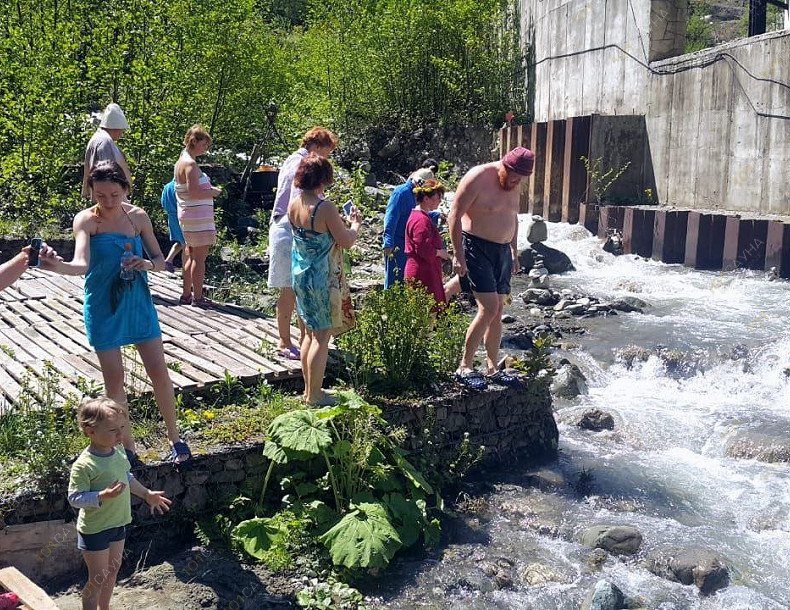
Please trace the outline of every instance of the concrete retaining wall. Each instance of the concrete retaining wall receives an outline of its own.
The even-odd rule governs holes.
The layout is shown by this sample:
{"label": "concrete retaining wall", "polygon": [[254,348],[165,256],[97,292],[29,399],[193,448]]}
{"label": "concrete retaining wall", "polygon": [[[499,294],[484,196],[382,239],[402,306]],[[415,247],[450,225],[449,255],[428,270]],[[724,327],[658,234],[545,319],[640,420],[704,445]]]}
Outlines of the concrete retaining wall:
{"label": "concrete retaining wall", "polygon": [[790,54],[790,31],[773,32],[681,56],[685,40],[686,0],[521,0],[524,41],[534,40],[535,62],[527,71],[535,86],[533,117],[538,124],[591,115],[643,115],[647,137],[646,159],[655,178],[655,197],[660,204],[695,209],[790,213],[790,77],[786,59]]}
{"label": "concrete retaining wall", "polygon": [[[411,405],[395,405],[384,408],[384,416],[393,426],[403,426],[407,429],[410,448],[420,452],[428,438],[450,451],[467,434],[474,445],[486,445],[486,461],[507,465],[518,459],[553,456],[557,450],[558,432],[553,418],[548,384],[541,381],[519,389],[494,386],[484,393],[473,394],[459,393],[428,402]],[[134,521],[129,540],[132,545],[148,539],[164,545],[185,529],[191,530],[194,521],[200,514],[222,506],[241,493],[243,486],[248,482],[258,490],[269,463],[262,456],[263,442],[247,445],[196,456],[189,467],[180,470],[171,464],[152,464],[135,474],[148,488],[164,490],[174,502],[174,510],[165,517],[151,518],[144,503],[133,499]],[[66,483],[54,487],[45,494],[25,494],[0,500],[0,562],[14,565],[42,586],[82,569],[82,562],[76,550],[75,512],[66,503]]]}

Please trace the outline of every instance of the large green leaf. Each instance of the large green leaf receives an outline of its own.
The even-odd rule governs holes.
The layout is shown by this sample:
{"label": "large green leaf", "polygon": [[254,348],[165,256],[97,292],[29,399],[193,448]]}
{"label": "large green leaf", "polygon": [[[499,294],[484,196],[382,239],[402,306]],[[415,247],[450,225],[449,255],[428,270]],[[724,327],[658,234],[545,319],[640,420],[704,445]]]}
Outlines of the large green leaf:
{"label": "large green leaf", "polygon": [[401,449],[396,448],[392,453],[395,462],[409,481],[417,487],[422,489],[428,494],[432,494],[433,492],[432,488],[419,471],[409,462],[403,456]]}
{"label": "large green leaf", "polygon": [[264,558],[264,554],[270,547],[281,539],[284,533],[281,527],[272,524],[271,519],[267,518],[253,518],[239,523],[232,531],[232,538],[241,545],[248,554],[260,560]]}
{"label": "large green leaf", "polygon": [[[392,521],[399,535],[404,547],[408,547],[414,544],[418,541],[420,534],[426,526],[426,518],[425,514],[419,505],[413,499],[408,499],[400,493],[392,493],[384,496],[384,502],[392,515]],[[424,509],[424,502],[421,507]]]}
{"label": "large green leaf", "polygon": [[314,412],[309,410],[296,410],[279,415],[273,420],[268,429],[269,437],[285,450],[301,452],[317,455],[331,444],[332,440],[326,421],[319,420]]}
{"label": "large green leaf", "polygon": [[265,442],[263,453],[264,457],[278,464],[285,464],[297,461],[305,461],[313,458],[314,454],[308,452],[288,450],[278,445],[275,441],[270,439]]}
{"label": "large green leaf", "polygon": [[333,527],[319,538],[329,550],[334,564],[352,568],[385,567],[402,544],[397,532],[391,523],[385,506],[380,503],[362,503],[352,506],[353,510],[347,514]]}

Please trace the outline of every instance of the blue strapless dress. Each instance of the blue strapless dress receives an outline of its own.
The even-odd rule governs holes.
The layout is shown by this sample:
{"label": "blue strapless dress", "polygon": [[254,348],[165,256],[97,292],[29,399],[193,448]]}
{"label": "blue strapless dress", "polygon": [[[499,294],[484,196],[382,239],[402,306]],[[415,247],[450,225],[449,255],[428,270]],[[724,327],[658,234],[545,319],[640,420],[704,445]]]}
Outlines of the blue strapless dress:
{"label": "blue strapless dress", "polygon": [[130,287],[122,292],[114,312],[111,303],[111,295],[120,271],[120,260],[127,243],[131,243],[133,255],[144,256],[141,236],[129,237],[119,233],[100,233],[90,237],[90,265],[84,281],[84,321],[88,342],[97,352],[118,348],[124,345],[141,343],[161,336],[161,330],[148,286],[147,272],[135,271],[135,278]]}

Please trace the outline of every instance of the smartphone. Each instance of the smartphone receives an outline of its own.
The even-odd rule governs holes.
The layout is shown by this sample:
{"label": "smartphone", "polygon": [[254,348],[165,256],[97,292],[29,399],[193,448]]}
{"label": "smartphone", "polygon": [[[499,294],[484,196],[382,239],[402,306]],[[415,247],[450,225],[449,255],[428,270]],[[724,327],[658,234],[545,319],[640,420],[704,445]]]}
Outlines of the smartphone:
{"label": "smartphone", "polygon": [[28,267],[37,267],[39,263],[39,258],[40,250],[42,246],[43,242],[42,238],[36,237],[31,239],[30,246],[31,249],[28,255]]}
{"label": "smartphone", "polygon": [[350,216],[355,207],[352,200],[350,199],[343,205],[343,209],[346,216]]}

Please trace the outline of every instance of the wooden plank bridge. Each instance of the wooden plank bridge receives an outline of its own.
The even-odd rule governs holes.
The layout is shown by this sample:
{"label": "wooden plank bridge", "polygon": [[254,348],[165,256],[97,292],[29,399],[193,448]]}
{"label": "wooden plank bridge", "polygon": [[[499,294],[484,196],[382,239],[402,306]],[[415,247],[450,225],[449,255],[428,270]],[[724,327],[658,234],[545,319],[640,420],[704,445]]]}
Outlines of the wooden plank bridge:
{"label": "wooden plank bridge", "polygon": [[[87,385],[104,385],[96,354],[87,342],[82,316],[83,294],[83,277],[62,276],[33,269],[27,271],[15,284],[0,293],[0,402],[16,402],[26,386],[34,388],[53,370],[61,374],[56,392],[62,399],[73,393],[81,397]],[[228,374],[248,384],[261,379],[277,381],[301,376],[300,363],[276,356],[277,334],[276,320],[256,311],[226,304],[204,309],[179,304],[181,277],[168,273],[148,273],[149,282],[162,333],[166,361],[176,392],[187,392],[220,382]],[[152,390],[139,357],[133,348],[123,348],[127,388],[130,393],[146,393]],[[295,328],[294,342],[299,339]]]}

